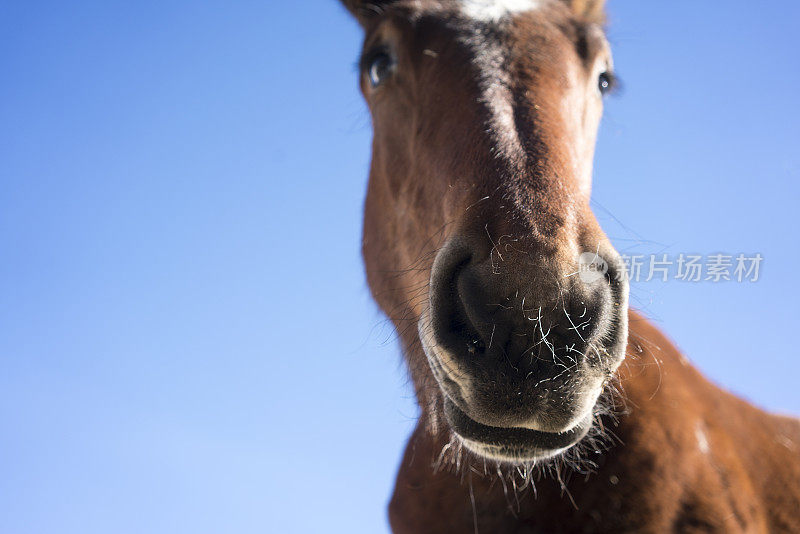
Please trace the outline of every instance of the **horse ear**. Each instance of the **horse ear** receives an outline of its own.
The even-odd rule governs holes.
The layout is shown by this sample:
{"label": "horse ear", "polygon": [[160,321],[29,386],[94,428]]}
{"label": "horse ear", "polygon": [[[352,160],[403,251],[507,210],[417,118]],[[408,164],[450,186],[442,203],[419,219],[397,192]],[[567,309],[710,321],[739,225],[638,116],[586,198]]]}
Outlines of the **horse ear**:
{"label": "horse ear", "polygon": [[604,11],[605,0],[566,0],[575,14],[577,16],[592,23],[603,24],[605,21],[605,9]]}
{"label": "horse ear", "polygon": [[376,16],[381,14],[386,7],[395,0],[340,0],[344,5],[363,27]]}

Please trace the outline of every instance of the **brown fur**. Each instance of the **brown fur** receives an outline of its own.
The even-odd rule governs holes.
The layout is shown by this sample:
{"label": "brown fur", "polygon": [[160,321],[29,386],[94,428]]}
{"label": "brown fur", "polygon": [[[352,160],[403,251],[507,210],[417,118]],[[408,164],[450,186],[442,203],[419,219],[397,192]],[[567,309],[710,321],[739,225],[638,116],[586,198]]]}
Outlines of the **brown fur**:
{"label": "brown fur", "polygon": [[[403,459],[389,511],[394,532],[800,532],[800,422],[768,414],[716,387],[699,374],[665,337],[635,312],[627,312],[626,290],[613,294],[617,322],[629,322],[627,349],[619,345],[620,368],[611,360],[607,370],[616,374],[595,409],[594,431],[560,457],[539,462],[538,466],[502,464],[462,449],[443,415],[443,394],[421,346],[418,323],[432,307],[431,282],[434,261],[454,238],[467,238],[475,250],[475,269],[493,268],[485,287],[494,295],[520,295],[537,305],[591,297],[570,277],[577,251],[596,250],[613,259],[616,253],[589,209],[591,160],[602,101],[593,94],[598,63],[611,60],[601,29],[602,2],[595,0],[549,0],[542,8],[491,28],[459,22],[456,0],[407,0],[372,2],[344,1],[366,29],[365,53],[381,45],[396,55],[395,76],[376,89],[362,72],[361,86],[372,112],[374,130],[373,155],[365,211],[363,250],[369,284],[374,297],[398,330],[422,414]],[[488,66],[509,77],[502,85],[514,109],[512,128],[521,148],[503,153],[502,129],[492,122],[492,106],[483,102],[486,81],[474,59],[491,46],[503,56]]]}

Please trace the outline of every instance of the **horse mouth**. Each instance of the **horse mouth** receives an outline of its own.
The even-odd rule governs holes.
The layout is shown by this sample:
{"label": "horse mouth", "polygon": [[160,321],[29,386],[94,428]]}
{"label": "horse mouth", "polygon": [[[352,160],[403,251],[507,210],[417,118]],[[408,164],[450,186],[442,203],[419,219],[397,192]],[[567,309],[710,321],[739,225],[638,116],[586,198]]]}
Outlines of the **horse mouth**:
{"label": "horse mouth", "polygon": [[555,457],[575,445],[585,437],[592,425],[592,417],[591,413],[570,429],[557,433],[518,427],[501,427],[485,425],[472,419],[451,400],[445,394],[444,405],[444,415],[451,429],[467,449],[480,456],[502,462],[517,463],[537,461]]}

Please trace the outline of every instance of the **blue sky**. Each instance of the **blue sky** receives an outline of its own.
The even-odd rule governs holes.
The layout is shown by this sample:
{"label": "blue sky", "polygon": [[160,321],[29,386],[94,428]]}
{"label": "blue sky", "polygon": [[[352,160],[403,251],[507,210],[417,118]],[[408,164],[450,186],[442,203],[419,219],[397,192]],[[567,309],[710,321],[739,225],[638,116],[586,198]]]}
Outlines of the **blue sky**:
{"label": "blue sky", "polygon": [[[298,2],[6,2],[0,5],[0,260],[0,533],[378,532],[386,529],[385,508],[402,448],[417,414],[391,328],[370,300],[359,257],[360,223],[370,143],[369,117],[357,91],[354,65],[360,42],[359,29],[334,0]],[[800,247],[796,209],[800,198],[800,111],[797,105],[800,4],[790,1],[764,3],[612,0],[610,37],[625,91],[608,101],[598,147],[594,197],[595,211],[617,247],[629,253],[756,253],[764,255],[760,281],[753,283],[635,283],[632,302],[658,323],[710,378],[772,410],[800,413],[796,342]]]}

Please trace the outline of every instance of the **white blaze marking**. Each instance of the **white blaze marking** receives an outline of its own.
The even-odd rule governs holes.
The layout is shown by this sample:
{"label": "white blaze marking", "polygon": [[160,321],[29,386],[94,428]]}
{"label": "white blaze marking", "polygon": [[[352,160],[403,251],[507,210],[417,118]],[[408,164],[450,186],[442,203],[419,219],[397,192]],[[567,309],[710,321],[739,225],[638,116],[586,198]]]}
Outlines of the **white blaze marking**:
{"label": "white blaze marking", "polygon": [[708,454],[710,449],[708,440],[705,432],[702,423],[698,423],[695,430],[695,433],[698,444],[699,450],[704,454]]}
{"label": "white blaze marking", "polygon": [[461,10],[464,15],[472,19],[488,22],[497,21],[508,16],[538,8],[541,4],[540,0],[462,0],[462,5]]}
{"label": "white blaze marking", "polygon": [[[484,31],[480,29],[464,42],[474,51],[473,61],[481,74],[480,83],[481,93],[480,100],[486,107],[490,114],[488,129],[495,141],[498,153],[512,161],[522,161],[525,155],[515,122],[513,96],[511,91],[512,79],[505,66],[507,52],[500,43]],[[537,9],[544,4],[546,0],[460,0],[460,13],[466,19],[489,24],[498,24],[505,19],[517,14]]]}
{"label": "white blaze marking", "polygon": [[473,61],[480,74],[479,84],[481,91],[480,100],[486,107],[489,113],[489,124],[486,125],[490,134],[494,139],[498,152],[512,161],[521,161],[524,157],[524,153],[515,122],[514,113],[513,96],[509,88],[512,84],[511,77],[504,66],[506,52],[500,43],[481,33],[477,33],[466,40],[466,44],[474,51]]}

